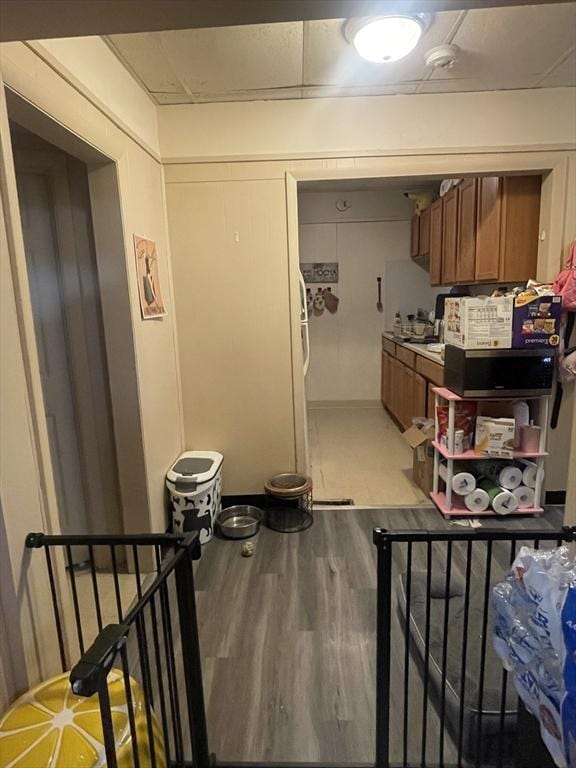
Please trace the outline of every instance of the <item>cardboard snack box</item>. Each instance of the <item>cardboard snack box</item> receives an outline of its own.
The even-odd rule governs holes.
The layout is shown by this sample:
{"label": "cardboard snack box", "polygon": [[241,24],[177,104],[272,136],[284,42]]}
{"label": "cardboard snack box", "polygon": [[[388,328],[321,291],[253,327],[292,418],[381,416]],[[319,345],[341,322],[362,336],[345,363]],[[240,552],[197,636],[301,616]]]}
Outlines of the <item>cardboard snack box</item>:
{"label": "cardboard snack box", "polygon": [[514,303],[514,297],[494,297],[480,296],[478,297],[446,297],[445,302],[444,327],[444,342],[466,349],[512,348],[512,323]]}
{"label": "cardboard snack box", "polygon": [[560,341],[560,327],[562,307],[562,301],[561,296],[552,295],[540,296],[529,296],[522,294],[515,298],[513,311],[512,344],[513,348],[554,348],[558,346]]}

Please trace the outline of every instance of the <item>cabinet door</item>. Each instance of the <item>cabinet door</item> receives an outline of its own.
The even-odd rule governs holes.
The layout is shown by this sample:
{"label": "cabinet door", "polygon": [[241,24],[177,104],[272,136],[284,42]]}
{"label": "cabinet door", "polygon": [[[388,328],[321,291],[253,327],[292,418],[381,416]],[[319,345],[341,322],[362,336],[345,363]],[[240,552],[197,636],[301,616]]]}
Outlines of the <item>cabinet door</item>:
{"label": "cabinet door", "polygon": [[419,252],[420,256],[428,256],[430,249],[430,207],[423,211],[419,217]]}
{"label": "cabinet door", "polygon": [[441,198],[430,207],[430,234],[429,251],[430,279],[431,285],[439,285],[442,281],[442,227],[443,205],[443,199]]}
{"label": "cabinet door", "polygon": [[498,177],[485,177],[478,180],[477,226],[476,241],[476,256],[475,277],[477,281],[490,280],[498,280],[500,265],[502,225],[502,179]]}
{"label": "cabinet door", "polygon": [[401,402],[400,393],[401,395],[401,371],[402,365],[397,359],[390,359],[390,366],[391,375],[390,380],[390,388],[389,409],[396,419],[400,420]]}
{"label": "cabinet door", "polygon": [[461,283],[469,283],[475,280],[476,225],[477,179],[468,179],[458,186],[458,239],[456,263],[456,282]]}
{"label": "cabinet door", "polygon": [[414,413],[414,380],[415,374],[414,370],[402,365],[401,379],[402,385],[402,403],[401,420],[402,426],[406,429],[411,425],[413,416],[417,414]]}
{"label": "cabinet door", "polygon": [[427,382],[427,406],[426,413],[428,418],[435,419],[435,393],[433,392],[433,388],[435,385],[431,382]]}
{"label": "cabinet door", "polygon": [[412,416],[421,417],[427,415],[427,382],[425,378],[419,374],[414,373],[414,387],[413,410]]}
{"label": "cabinet door", "polygon": [[539,222],[541,195],[541,176],[536,176],[503,177],[501,254],[498,279],[501,282],[523,282],[535,276],[537,267]]}
{"label": "cabinet door", "polygon": [[390,387],[389,383],[390,375],[390,355],[384,351],[382,352],[381,367],[381,401],[384,407],[388,407],[388,399]]}
{"label": "cabinet door", "polygon": [[419,255],[419,218],[420,218],[417,214],[413,214],[411,221],[411,245],[410,252],[411,258],[417,258]]}
{"label": "cabinet door", "polygon": [[453,188],[443,197],[443,225],[442,254],[442,284],[452,284],[456,282],[456,261],[457,245],[458,223],[458,188]]}

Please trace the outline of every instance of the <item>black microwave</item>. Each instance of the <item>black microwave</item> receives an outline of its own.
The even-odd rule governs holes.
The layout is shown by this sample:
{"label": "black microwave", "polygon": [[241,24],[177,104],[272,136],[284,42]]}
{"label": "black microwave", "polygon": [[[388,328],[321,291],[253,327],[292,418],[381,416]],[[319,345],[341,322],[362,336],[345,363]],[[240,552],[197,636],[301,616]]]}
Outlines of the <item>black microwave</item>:
{"label": "black microwave", "polygon": [[554,372],[555,358],[549,349],[543,350],[523,350],[508,349],[470,350],[460,348],[453,345],[445,345],[444,383],[447,388],[463,397],[493,397],[500,396],[519,397],[545,395],[551,392]]}

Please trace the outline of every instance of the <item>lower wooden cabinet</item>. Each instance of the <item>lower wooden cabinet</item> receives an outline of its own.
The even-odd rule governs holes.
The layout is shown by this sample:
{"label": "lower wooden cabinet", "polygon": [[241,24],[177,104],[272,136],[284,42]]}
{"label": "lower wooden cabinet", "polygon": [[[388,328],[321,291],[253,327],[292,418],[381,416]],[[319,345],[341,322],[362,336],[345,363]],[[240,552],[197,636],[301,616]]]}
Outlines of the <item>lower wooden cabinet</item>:
{"label": "lower wooden cabinet", "polygon": [[427,403],[426,414],[428,418],[435,419],[435,394],[433,389],[436,385],[428,380],[427,385]]}
{"label": "lower wooden cabinet", "polygon": [[391,384],[390,380],[391,372],[391,360],[393,359],[389,353],[383,351],[382,354],[381,379],[381,400],[384,407],[388,407],[388,405],[390,398]]}
{"label": "lower wooden cabinet", "polygon": [[419,374],[415,372],[414,377],[413,404],[411,416],[425,416],[427,412],[427,382],[425,378]]}
{"label": "lower wooden cabinet", "polygon": [[[381,364],[381,399],[383,405],[403,429],[409,428],[412,424],[412,418],[424,416],[434,418],[434,395],[432,391],[433,386],[442,385],[443,370],[441,366],[419,355],[415,355],[415,367],[407,365],[389,352],[383,350]],[[427,369],[422,371],[418,369],[423,366]],[[431,381],[428,375],[436,380]],[[401,349],[399,344],[396,351]]]}
{"label": "lower wooden cabinet", "polygon": [[405,365],[401,364],[401,412],[399,416],[400,422],[405,429],[411,426],[413,413],[414,397],[414,378],[415,374],[414,370]]}

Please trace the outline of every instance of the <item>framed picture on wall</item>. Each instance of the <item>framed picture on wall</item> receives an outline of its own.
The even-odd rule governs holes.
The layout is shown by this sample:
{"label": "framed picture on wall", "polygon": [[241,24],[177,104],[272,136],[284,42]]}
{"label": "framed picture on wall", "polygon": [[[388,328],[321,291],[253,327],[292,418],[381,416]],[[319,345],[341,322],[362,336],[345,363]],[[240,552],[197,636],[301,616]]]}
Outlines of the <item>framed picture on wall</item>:
{"label": "framed picture on wall", "polygon": [[143,319],[150,319],[165,316],[166,312],[161,290],[158,265],[158,254],[155,241],[134,234],[134,240],[139,294],[141,311]]}

